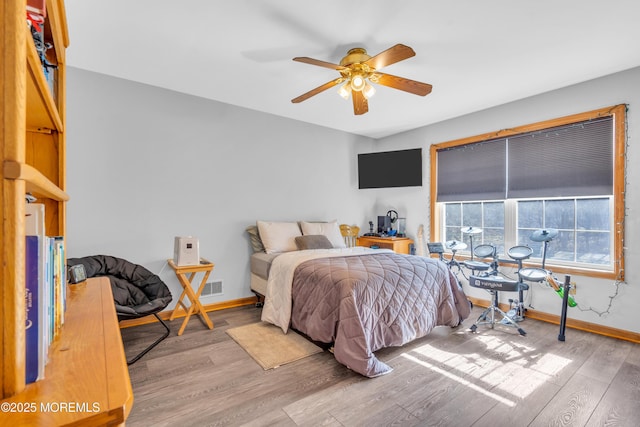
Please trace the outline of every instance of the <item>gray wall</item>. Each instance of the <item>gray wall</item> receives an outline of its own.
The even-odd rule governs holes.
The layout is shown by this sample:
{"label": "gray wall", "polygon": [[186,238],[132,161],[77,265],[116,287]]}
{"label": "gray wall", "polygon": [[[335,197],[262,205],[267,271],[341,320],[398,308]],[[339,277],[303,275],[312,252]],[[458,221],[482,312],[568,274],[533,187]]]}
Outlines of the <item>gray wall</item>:
{"label": "gray wall", "polygon": [[[568,317],[630,331],[640,332],[640,311],[636,308],[640,297],[640,247],[634,242],[639,230],[639,219],[634,210],[640,205],[640,171],[636,166],[640,161],[640,150],[636,136],[640,134],[640,117],[636,109],[640,102],[640,67],[630,70],[464,116],[386,138],[375,143],[375,151],[422,147],[426,168],[422,187],[398,191],[391,189],[367,190],[374,210],[370,211],[370,215],[393,208],[402,216],[407,216],[407,229],[415,232],[419,224],[425,224],[425,237],[428,237],[430,184],[429,155],[430,145],[485,133],[620,104],[628,104],[628,129],[625,234],[625,250],[626,282],[619,286],[619,295],[614,298],[608,314],[609,297],[616,292],[615,281],[575,276],[571,279],[577,283],[577,300],[580,307],[568,309]],[[551,290],[535,284],[531,289],[532,304],[538,311],[560,315],[561,301]],[[487,292],[465,286],[466,293],[487,300]],[[504,292],[501,299],[505,300],[514,296]]]}
{"label": "gray wall", "polygon": [[[606,311],[610,297],[615,291],[614,281],[577,276],[579,308],[570,308],[569,317],[640,333],[639,287],[640,250],[630,238],[638,233],[638,219],[633,214],[640,201],[638,170],[633,167],[640,159],[640,151],[634,145],[634,135],[640,134],[640,117],[634,114],[634,106],[640,104],[640,68],[602,78],[400,134],[377,141],[295,121],[69,67],[68,85],[67,174],[70,201],[68,205],[68,256],[73,257],[97,254],[115,255],[143,265],[163,278],[177,299],[181,288],[165,261],[172,256],[174,236],[191,235],[199,237],[201,254],[216,264],[211,279],[223,281],[224,295],[203,300],[205,304],[249,296],[249,244],[244,228],[258,220],[333,220],[358,224],[367,231],[369,221],[393,208],[407,219],[407,230],[413,238],[419,224],[429,225],[429,145],[622,103],[629,103],[628,128],[629,135],[625,229],[626,280],[607,314],[597,314]],[[357,190],[356,153],[422,147],[426,167],[423,187],[365,190]],[[530,302],[537,310],[554,314],[560,313],[560,299],[551,291],[534,284]],[[487,293],[466,287],[468,294],[486,299]]]}
{"label": "gray wall", "polygon": [[132,82],[74,68],[68,68],[67,190],[71,197],[68,205],[68,257],[77,257],[98,254],[114,255],[143,265],[161,277],[172,290],[175,302],[182,289],[165,260],[173,257],[174,236],[196,236],[200,240],[200,255],[216,263],[210,280],[223,280],[223,295],[203,299],[202,303],[211,303],[249,296],[249,263],[250,247],[245,228],[258,220],[334,220],[351,224],[362,221],[366,197],[357,190],[356,151],[372,147],[370,139]]}

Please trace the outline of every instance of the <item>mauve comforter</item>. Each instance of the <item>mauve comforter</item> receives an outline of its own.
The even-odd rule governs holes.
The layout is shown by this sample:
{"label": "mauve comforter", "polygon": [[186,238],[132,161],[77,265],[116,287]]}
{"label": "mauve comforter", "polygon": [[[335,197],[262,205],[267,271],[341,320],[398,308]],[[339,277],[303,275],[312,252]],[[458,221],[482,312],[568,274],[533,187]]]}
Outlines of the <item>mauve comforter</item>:
{"label": "mauve comforter", "polygon": [[399,346],[428,334],[437,325],[458,326],[470,313],[470,305],[460,286],[445,264],[438,260],[424,257],[397,254],[392,252],[376,252],[362,255],[311,259],[300,263],[295,270],[291,287],[291,326],[314,340],[327,343],[334,343],[334,353],[336,360],[353,370],[368,377],[374,377],[390,372],[391,368],[376,358],[374,352],[384,347]]}

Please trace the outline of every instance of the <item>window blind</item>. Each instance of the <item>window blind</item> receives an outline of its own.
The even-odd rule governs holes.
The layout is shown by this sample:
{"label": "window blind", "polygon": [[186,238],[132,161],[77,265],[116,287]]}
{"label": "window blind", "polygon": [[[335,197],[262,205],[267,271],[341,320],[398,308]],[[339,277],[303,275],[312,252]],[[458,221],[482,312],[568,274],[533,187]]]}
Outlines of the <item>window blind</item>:
{"label": "window blind", "polygon": [[613,119],[609,117],[602,119],[550,129],[540,132],[510,137],[508,143],[508,198],[572,197],[613,194]]}
{"label": "window blind", "polygon": [[447,202],[478,200],[498,200],[514,198],[570,197],[613,194],[613,116],[517,135],[507,138],[499,139],[442,149],[437,152],[437,202]]}
{"label": "window blind", "polygon": [[506,192],[506,174],[505,170],[506,158],[506,139],[499,139],[490,141],[459,146],[441,150],[437,154],[437,184],[438,188],[437,197],[437,202],[446,202],[470,200],[489,200],[504,199]]}

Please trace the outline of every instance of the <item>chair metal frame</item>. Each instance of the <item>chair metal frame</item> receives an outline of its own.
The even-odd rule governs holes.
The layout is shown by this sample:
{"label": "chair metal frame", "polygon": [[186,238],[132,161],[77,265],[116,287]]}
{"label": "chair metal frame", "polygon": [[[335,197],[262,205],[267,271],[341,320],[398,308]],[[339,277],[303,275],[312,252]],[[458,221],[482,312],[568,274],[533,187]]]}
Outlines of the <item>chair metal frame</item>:
{"label": "chair metal frame", "polygon": [[168,325],[161,319],[157,312],[156,313],[152,313],[157,319],[161,325],[165,328],[165,333],[161,336],[154,342],[148,346],[135,356],[126,362],[128,366],[133,364],[136,362],[170,335],[170,329]]}

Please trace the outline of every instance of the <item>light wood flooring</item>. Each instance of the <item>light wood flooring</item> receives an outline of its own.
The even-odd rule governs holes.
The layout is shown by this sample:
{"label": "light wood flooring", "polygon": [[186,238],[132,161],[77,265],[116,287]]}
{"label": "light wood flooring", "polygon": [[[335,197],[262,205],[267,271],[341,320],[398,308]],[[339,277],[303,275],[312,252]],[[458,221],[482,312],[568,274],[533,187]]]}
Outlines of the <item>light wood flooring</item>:
{"label": "light wood flooring", "polygon": [[[559,326],[528,319],[520,324],[528,333],[522,338],[513,328],[480,326],[475,334],[467,330],[482,310],[478,307],[459,328],[438,327],[428,336],[402,347],[380,350],[376,355],[395,369],[390,374],[374,379],[362,377],[336,362],[331,353],[327,351],[266,372],[224,332],[230,328],[259,321],[261,309],[247,306],[209,313],[215,329],[208,330],[198,318],[192,317],[182,337],[176,335],[182,319],[173,320],[171,336],[132,366],[130,372],[134,393],[134,403],[127,426],[343,426],[510,426],[640,426],[640,345],[571,329],[566,329],[566,342],[558,341]],[[163,331],[158,323],[122,329],[126,352],[129,358],[157,337]]]}

